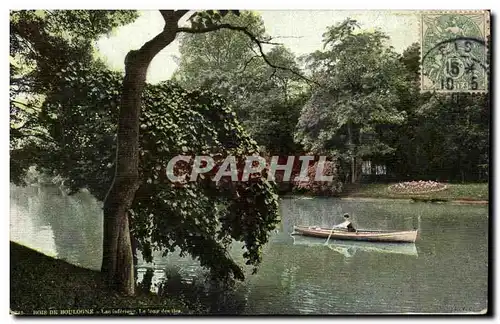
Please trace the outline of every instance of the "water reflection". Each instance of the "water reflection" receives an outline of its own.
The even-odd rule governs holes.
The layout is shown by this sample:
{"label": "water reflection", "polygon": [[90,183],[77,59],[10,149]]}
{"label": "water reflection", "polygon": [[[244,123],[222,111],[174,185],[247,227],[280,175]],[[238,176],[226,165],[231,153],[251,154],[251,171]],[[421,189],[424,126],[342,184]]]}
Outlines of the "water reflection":
{"label": "water reflection", "polygon": [[95,270],[100,269],[102,257],[102,213],[101,204],[89,194],[84,192],[69,196],[55,186],[40,186],[18,187],[11,184],[10,197],[10,216],[11,240],[36,249],[44,253],[66,261],[73,264]]}
{"label": "water reflection", "polygon": [[324,239],[307,237],[299,235],[292,235],[293,245],[304,245],[313,248],[328,248],[331,250],[341,254],[346,258],[352,258],[358,252],[384,253],[401,254],[418,257],[418,252],[415,243],[393,243],[371,242],[354,241],[334,240],[328,240],[328,242]]}
{"label": "water reflection", "polygon": [[330,226],[339,221],[344,210],[355,215],[359,227],[378,229],[395,229],[419,227],[420,236],[416,244],[377,250],[370,249],[367,245],[353,247],[349,242],[334,243],[335,252],[323,245],[325,241],[320,239],[317,243],[294,244],[294,239],[284,233],[281,239],[276,238],[264,256],[264,261],[260,271],[256,276],[249,279],[246,292],[250,301],[246,313],[274,313],[278,304],[280,314],[312,313],[317,314],[362,313],[435,312],[456,312],[479,311],[487,306],[487,230],[487,208],[474,206],[458,206],[396,202],[348,202],[332,199],[305,200],[301,199],[284,199],[281,204],[284,226],[288,234],[292,232],[295,224]]}
{"label": "water reflection", "polygon": [[31,186],[20,190],[16,186],[11,186],[10,197],[11,202],[10,211],[10,240],[26,246],[33,247],[45,254],[54,257],[58,256],[54,235],[52,228],[41,216],[39,210],[39,188]]}

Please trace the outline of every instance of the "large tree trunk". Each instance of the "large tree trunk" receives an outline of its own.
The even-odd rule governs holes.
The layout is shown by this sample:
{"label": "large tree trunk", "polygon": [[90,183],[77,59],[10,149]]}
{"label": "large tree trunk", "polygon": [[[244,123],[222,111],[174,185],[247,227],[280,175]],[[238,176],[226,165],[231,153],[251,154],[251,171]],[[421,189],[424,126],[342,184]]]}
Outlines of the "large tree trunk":
{"label": "large tree trunk", "polygon": [[171,11],[161,11],[165,21],[165,29],[154,38],[146,43],[138,50],[129,52],[125,60],[125,74],[122,91],[118,124],[116,162],[116,168],[114,180],[104,202],[104,227],[102,272],[107,276],[108,285],[113,289],[128,295],[133,295],[135,291],[133,258],[129,226],[129,217],[128,212],[132,205],[136,192],[140,186],[139,175],[139,132],[142,92],[145,85],[147,70],[151,61],[160,51],[174,40],[177,32],[177,23],[183,13]]}
{"label": "large tree trunk", "polygon": [[352,132],[353,132],[351,123],[348,123],[348,128],[347,126],[348,134],[348,145],[350,152],[350,156],[351,162],[350,160],[351,168],[351,182],[352,184],[356,183],[356,168],[354,150],[353,136]]}
{"label": "large tree trunk", "polygon": [[126,72],[123,84],[118,125],[115,179],[104,203],[104,228],[102,272],[106,273],[110,287],[129,295],[134,295],[134,276],[132,250],[129,229],[129,218],[128,211],[131,207],[136,192],[140,185],[138,172],[139,142],[139,130],[142,92],[145,82],[146,73],[148,65],[144,65],[137,61],[137,52],[131,52],[127,55],[126,64]]}

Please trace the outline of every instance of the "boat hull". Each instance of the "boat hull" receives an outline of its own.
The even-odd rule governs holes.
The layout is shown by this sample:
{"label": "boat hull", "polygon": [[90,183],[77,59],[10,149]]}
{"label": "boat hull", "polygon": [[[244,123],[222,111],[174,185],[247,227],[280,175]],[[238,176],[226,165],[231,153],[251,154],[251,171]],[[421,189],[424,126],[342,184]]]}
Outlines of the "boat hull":
{"label": "boat hull", "polygon": [[300,226],[295,226],[293,234],[297,234],[314,237],[324,238],[328,238],[336,240],[350,240],[361,241],[384,242],[400,242],[413,243],[417,240],[418,230],[400,231],[379,231],[359,230],[355,232],[350,232],[343,230],[334,230],[333,233],[331,229],[314,227]]}

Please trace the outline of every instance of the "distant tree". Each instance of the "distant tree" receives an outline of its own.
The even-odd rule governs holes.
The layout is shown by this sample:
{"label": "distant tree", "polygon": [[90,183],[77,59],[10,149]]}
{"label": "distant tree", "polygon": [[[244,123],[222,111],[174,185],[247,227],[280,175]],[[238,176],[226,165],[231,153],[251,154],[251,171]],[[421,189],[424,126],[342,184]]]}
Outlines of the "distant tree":
{"label": "distant tree", "polygon": [[436,94],[421,106],[416,111],[411,146],[404,147],[412,154],[411,169],[414,178],[427,178],[431,180],[472,181],[483,180],[487,178],[489,155],[489,128],[490,114],[488,98],[487,94]]}
{"label": "distant tree", "polygon": [[[190,34],[181,36],[179,67],[172,78],[188,89],[200,87],[214,91],[227,98],[234,108],[239,119],[255,140],[269,152],[280,154],[287,154],[301,149],[293,140],[293,132],[304,100],[302,95],[303,79],[291,71],[299,71],[294,55],[283,46],[274,46],[267,52],[265,60],[259,53],[261,45],[251,41],[246,35],[225,30],[207,34]],[[262,18],[254,12],[242,11],[240,16],[228,15],[221,20],[236,26],[245,26],[255,35],[264,40],[262,44],[273,43],[270,37],[266,36]],[[274,68],[270,64],[287,68],[287,70]]]}
{"label": "distant tree", "polygon": [[312,72],[314,80],[321,85],[314,88],[311,97],[303,108],[299,121],[296,138],[306,149],[316,153],[328,152],[337,155],[341,162],[348,162],[350,166],[350,178],[353,183],[358,181],[362,159],[375,155],[387,155],[395,149],[381,140],[380,133],[384,127],[401,123],[405,120],[405,114],[396,108],[399,100],[398,90],[407,86],[404,79],[403,67],[393,49],[386,46],[387,36],[379,31],[370,32],[359,30],[355,20],[347,19],[342,23],[329,27],[324,35],[324,50],[312,53],[307,57],[308,67]]}
{"label": "distant tree", "polygon": [[[186,89],[210,88],[215,89],[223,96],[236,91],[244,91],[240,85],[249,83],[248,78],[254,80],[253,72],[255,72],[256,62],[262,60],[258,51],[258,45],[244,34],[225,29],[221,29],[211,33],[191,34],[181,34],[179,38],[180,44],[179,49],[180,53],[179,66],[172,78]],[[239,16],[233,15],[227,15],[221,19],[221,23],[244,27],[259,39],[264,39],[265,35],[264,23],[260,15],[250,11],[241,11]],[[261,63],[259,68],[265,68]],[[236,75],[240,76],[237,80]]]}
{"label": "distant tree", "polygon": [[342,184],[338,177],[337,164],[333,161],[326,161],[323,166],[322,176],[333,176],[333,181],[317,181],[316,178],[318,167],[319,162],[316,161],[309,166],[307,173],[308,180],[295,180],[295,189],[300,192],[303,191],[311,194],[318,195],[324,195],[331,196],[340,193],[342,190]]}
{"label": "distant tree", "polygon": [[387,159],[388,164],[398,178],[409,179],[417,179],[461,181],[470,181],[485,180],[488,174],[489,146],[489,127],[490,117],[488,96],[483,94],[454,94],[420,93],[420,77],[419,73],[420,45],[416,43],[407,48],[401,56],[400,60],[405,66],[408,87],[399,93],[399,110],[405,112],[407,116],[406,122],[386,130],[383,135],[385,141],[395,148],[394,154]]}

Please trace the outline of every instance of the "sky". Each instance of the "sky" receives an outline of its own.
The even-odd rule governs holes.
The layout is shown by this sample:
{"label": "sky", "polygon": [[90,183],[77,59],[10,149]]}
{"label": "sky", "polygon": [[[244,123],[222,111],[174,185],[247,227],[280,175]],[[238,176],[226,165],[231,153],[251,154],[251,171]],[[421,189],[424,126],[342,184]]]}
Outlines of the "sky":
{"label": "sky", "polygon": [[[275,41],[283,44],[298,56],[309,53],[322,48],[322,34],[326,31],[326,27],[341,22],[348,17],[356,19],[363,29],[380,29],[390,37],[390,43],[396,51],[401,52],[413,43],[419,41],[419,22],[418,17],[414,12],[408,11],[346,10],[274,10],[258,11],[263,18],[267,34],[276,38]],[[131,49],[137,49],[163,30],[163,19],[157,10],[147,11],[141,11],[141,15],[134,23],[121,27],[114,31],[110,35],[104,36],[97,42],[97,49],[110,67],[115,70],[124,70],[124,57]],[[169,79],[177,67],[173,57],[179,55],[179,42],[174,41],[158,54],[152,62],[148,71],[147,82],[154,83]],[[185,18],[180,24],[185,24]]]}

